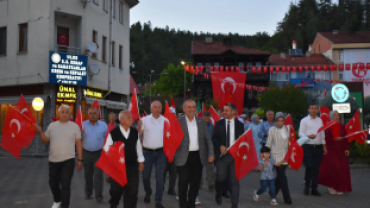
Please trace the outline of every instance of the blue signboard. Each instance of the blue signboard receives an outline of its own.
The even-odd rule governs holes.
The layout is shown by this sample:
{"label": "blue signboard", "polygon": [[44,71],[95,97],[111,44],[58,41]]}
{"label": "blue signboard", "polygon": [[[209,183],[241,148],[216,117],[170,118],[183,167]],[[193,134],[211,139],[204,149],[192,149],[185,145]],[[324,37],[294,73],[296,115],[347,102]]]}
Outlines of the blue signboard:
{"label": "blue signboard", "polygon": [[339,84],[341,83],[334,85],[333,89],[332,87],[332,93],[331,91],[332,97],[335,101],[340,103],[344,102],[348,99],[350,92],[349,94],[349,89],[343,84]]}
{"label": "blue signboard", "polygon": [[87,66],[88,60],[87,56],[78,55],[61,53],[59,52],[55,52],[51,51],[49,55],[50,59],[49,60],[49,83],[69,85],[86,86],[87,84]]}

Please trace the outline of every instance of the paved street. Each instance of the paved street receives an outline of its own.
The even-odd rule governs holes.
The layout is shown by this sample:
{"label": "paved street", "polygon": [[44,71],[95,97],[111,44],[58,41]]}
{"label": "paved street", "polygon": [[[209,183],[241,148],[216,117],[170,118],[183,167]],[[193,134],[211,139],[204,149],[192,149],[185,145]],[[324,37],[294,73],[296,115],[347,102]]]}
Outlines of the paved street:
{"label": "paved street", "polygon": [[[23,158],[19,160],[12,158],[1,157],[0,160],[0,208],[50,208],[52,203],[52,198],[48,183],[48,160],[45,158]],[[351,169],[353,192],[339,196],[333,196],[328,194],[326,187],[320,186],[319,190],[323,195],[322,197],[304,196],[302,192],[303,188],[303,171],[288,170],[288,176],[289,184],[293,202],[293,207],[323,207],[327,208],[334,207],[369,207],[370,169]],[[72,191],[71,208],[89,208],[93,207],[100,208],[109,208],[109,203],[108,184],[104,182],[104,199],[103,203],[99,204],[95,200],[84,200],[84,192],[83,171],[76,171],[72,183]],[[238,207],[270,207],[268,194],[261,195],[259,202],[254,202],[252,198],[253,191],[259,187],[259,173],[251,173],[241,181],[240,202]],[[221,206],[217,206],[214,200],[214,193],[202,188],[200,192],[201,207],[231,207],[229,200],[225,200]],[[164,197],[163,205],[167,208],[179,207],[175,197],[168,195],[166,190]],[[144,193],[142,183],[140,180],[138,208],[145,208],[154,207],[154,203],[148,204],[143,204]],[[290,207],[282,202],[282,197],[280,194],[277,198],[280,207]],[[154,181],[152,178],[152,183],[154,188]],[[155,196],[152,195],[152,201]],[[206,187],[205,183],[202,187]],[[121,202],[120,207],[123,207]]]}

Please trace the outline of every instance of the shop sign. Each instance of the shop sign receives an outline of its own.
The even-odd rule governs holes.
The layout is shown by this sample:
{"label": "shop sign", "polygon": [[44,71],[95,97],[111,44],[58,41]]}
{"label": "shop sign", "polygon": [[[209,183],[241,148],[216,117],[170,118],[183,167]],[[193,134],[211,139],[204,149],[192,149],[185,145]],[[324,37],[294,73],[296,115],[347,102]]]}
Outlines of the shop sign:
{"label": "shop sign", "polygon": [[67,86],[59,85],[57,93],[57,101],[60,102],[75,102],[75,101],[77,98],[75,87],[71,86]]}
{"label": "shop sign", "polygon": [[83,92],[84,96],[92,97],[97,98],[102,98],[102,93],[100,92],[88,89],[83,89]]}

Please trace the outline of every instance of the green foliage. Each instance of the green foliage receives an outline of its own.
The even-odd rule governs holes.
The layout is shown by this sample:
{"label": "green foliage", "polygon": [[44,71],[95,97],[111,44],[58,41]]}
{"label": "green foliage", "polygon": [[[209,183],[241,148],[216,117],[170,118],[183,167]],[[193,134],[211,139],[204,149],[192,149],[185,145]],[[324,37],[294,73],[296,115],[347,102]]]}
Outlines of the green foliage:
{"label": "green foliage", "polygon": [[[154,91],[162,95],[175,96],[181,94],[183,94],[184,90],[184,68],[181,64],[176,66],[173,64],[169,64],[167,68],[163,70],[158,81],[155,82],[156,86],[153,87]],[[191,88],[193,83],[192,82],[192,76],[190,73],[186,73],[186,86],[187,88]]]}
{"label": "green foliage", "polygon": [[356,142],[351,142],[351,150],[350,157],[358,160],[365,163],[370,164],[370,145],[368,145],[365,143],[361,145]]}
{"label": "green foliage", "polygon": [[275,112],[279,112],[279,111],[293,115],[293,116],[299,114],[306,112],[308,107],[307,100],[307,95],[299,88],[295,88],[294,85],[284,85],[281,90],[275,83],[271,83],[269,89],[264,92],[259,98],[260,98],[259,106],[266,111],[271,110]]}
{"label": "green foliage", "polygon": [[263,109],[259,108],[257,110],[253,112],[253,114],[257,114],[260,118],[261,120],[265,114],[265,111]]}

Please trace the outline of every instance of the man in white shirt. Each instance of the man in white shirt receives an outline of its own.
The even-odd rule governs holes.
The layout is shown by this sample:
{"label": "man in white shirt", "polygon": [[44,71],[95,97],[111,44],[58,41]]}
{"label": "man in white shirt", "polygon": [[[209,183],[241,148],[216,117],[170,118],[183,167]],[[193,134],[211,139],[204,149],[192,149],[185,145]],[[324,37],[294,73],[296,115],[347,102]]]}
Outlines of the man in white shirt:
{"label": "man in white shirt", "polygon": [[317,133],[320,127],[324,126],[323,125],[322,121],[317,115],[319,111],[319,108],[317,104],[310,104],[308,111],[309,115],[301,120],[299,131],[299,137],[307,137],[311,139],[308,142],[302,146],[304,153],[303,161],[305,165],[306,170],[305,175],[305,185],[304,194],[308,196],[310,185],[311,187],[311,194],[315,196],[321,196],[317,189],[318,185],[318,178],[319,170],[322,158],[327,152],[326,145],[325,136],[324,132]]}
{"label": "man in white shirt", "polygon": [[119,201],[123,193],[124,199],[124,208],[136,208],[137,206],[138,189],[139,179],[139,171],[143,173],[144,167],[144,158],[141,143],[139,139],[139,135],[137,130],[131,126],[133,122],[131,113],[128,111],[121,111],[119,114],[120,126],[113,129],[109,134],[105,143],[104,148],[106,152],[109,148],[109,146],[115,144],[115,142],[120,141],[124,143],[125,151],[125,159],[126,169],[127,183],[125,187],[121,187],[115,180],[111,179],[111,187],[110,192],[111,198],[109,202],[112,208],[117,208]]}
{"label": "man in white shirt", "polygon": [[143,149],[144,157],[146,158],[144,166],[145,166],[143,173],[143,183],[145,192],[144,203],[150,203],[150,197],[152,193],[151,183],[150,182],[152,169],[153,165],[155,166],[156,178],[156,185],[155,194],[156,208],[164,208],[162,204],[163,188],[163,176],[167,161],[166,155],[164,154],[163,147],[163,138],[164,122],[164,118],[161,114],[162,110],[162,105],[158,100],[151,102],[151,114],[139,120],[139,126],[138,128],[140,136],[143,135]]}

